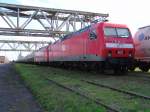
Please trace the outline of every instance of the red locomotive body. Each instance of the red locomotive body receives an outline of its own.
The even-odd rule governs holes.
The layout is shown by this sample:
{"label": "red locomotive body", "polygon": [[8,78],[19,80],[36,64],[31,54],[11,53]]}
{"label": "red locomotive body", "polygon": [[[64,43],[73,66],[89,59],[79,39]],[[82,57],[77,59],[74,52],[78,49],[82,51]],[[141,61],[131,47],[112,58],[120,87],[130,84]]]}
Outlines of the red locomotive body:
{"label": "red locomotive body", "polygon": [[73,67],[91,69],[95,69],[103,71],[105,69],[112,69],[116,72],[125,72],[133,65],[132,62],[134,57],[134,53],[135,51],[132,37],[130,32],[127,26],[126,25],[118,24],[114,24],[105,22],[101,22],[99,23],[93,24],[78,31],[70,34],[66,35],[58,40],[54,43],[42,48],[37,51],[26,57],[25,61],[30,60],[30,63],[33,59],[35,63],[47,63],[51,65],[57,65],[65,67]]}
{"label": "red locomotive body", "polygon": [[105,22],[99,22],[101,23],[94,24],[78,31],[67,35],[62,38],[56,42],[48,46],[48,52],[49,62],[52,63],[58,63],[62,65],[70,65],[83,67],[88,67],[88,69],[93,67],[98,69],[102,67],[102,69],[106,68],[111,67],[116,71],[126,71],[132,60],[134,56],[134,49],[133,40],[130,32],[127,26],[125,25],[117,24],[113,24]]}
{"label": "red locomotive body", "polygon": [[48,58],[48,47],[46,46],[47,47],[43,47],[39,49],[39,50],[34,53],[34,62],[39,63],[47,63],[49,61]]}

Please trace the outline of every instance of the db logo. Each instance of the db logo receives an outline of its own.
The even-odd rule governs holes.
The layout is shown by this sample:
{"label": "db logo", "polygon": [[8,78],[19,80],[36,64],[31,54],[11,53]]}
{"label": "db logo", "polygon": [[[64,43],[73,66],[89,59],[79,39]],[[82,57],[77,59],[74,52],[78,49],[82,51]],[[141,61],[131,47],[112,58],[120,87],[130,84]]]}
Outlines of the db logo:
{"label": "db logo", "polygon": [[140,41],[144,40],[145,36],[143,33],[141,33],[138,38],[139,40]]}

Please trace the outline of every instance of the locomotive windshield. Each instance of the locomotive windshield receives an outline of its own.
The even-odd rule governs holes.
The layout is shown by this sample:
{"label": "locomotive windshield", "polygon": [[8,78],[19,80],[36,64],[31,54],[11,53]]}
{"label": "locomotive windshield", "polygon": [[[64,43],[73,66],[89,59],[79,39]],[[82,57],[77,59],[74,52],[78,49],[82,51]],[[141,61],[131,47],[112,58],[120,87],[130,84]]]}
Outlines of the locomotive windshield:
{"label": "locomotive windshield", "polygon": [[126,28],[117,28],[109,27],[105,27],[104,29],[104,33],[106,37],[117,37],[128,38],[130,35],[130,33],[128,29]]}

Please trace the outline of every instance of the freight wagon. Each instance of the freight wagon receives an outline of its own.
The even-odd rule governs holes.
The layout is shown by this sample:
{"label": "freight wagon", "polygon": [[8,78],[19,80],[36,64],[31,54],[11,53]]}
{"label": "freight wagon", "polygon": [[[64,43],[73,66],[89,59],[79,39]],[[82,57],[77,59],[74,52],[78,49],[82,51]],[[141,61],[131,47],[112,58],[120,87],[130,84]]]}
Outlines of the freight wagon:
{"label": "freight wagon", "polygon": [[139,28],[135,35],[133,39],[134,39],[135,49],[136,53],[135,51],[135,60],[133,65],[131,69],[132,70],[133,70],[137,67],[139,67],[142,71],[147,72],[149,70],[150,66],[150,26],[147,26]]}

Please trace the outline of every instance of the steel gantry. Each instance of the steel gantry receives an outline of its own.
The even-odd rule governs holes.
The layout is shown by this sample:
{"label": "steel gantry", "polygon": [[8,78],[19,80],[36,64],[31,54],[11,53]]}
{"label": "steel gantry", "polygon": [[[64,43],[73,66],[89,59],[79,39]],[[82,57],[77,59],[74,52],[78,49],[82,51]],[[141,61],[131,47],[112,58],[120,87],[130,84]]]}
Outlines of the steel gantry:
{"label": "steel gantry", "polygon": [[47,45],[51,43],[47,41],[29,41],[15,40],[0,40],[0,51],[22,51],[26,52],[35,51],[42,47],[46,46]]}
{"label": "steel gantry", "polygon": [[[0,15],[2,19],[6,22],[8,26],[7,28],[1,27],[0,28],[0,35],[28,36],[33,36],[52,37],[56,37],[62,35],[60,34],[65,34],[69,32],[76,31],[76,30],[84,27],[92,22],[97,19],[106,19],[108,16],[108,14],[104,14],[87,12],[70,10],[66,10],[49,8],[38,7],[30,6],[16,5],[0,3]],[[34,28],[33,30],[33,26],[35,26]],[[36,24],[40,23],[39,24],[39,25]],[[77,25],[78,23],[78,27]],[[79,25],[80,23],[80,27]]]}
{"label": "steel gantry", "polygon": [[[31,6],[18,5],[10,4],[0,3],[0,19],[2,22],[6,24],[0,24],[0,35],[13,36],[24,36],[43,37],[49,37],[55,39],[55,37],[60,37],[70,32],[73,32],[86,26],[91,24],[97,20],[106,20],[106,19],[108,16],[108,14],[96,13],[80,11],[71,10],[67,10],[50,8],[39,7]],[[0,39],[0,43],[11,43],[11,41],[1,41]],[[19,46],[18,41],[15,42],[18,44],[14,45],[15,46]],[[12,50],[15,48],[10,45],[9,45]],[[29,50],[30,47],[27,47],[23,46]],[[3,45],[3,44],[0,47],[1,49]],[[29,42],[31,44],[32,42],[33,41]],[[23,41],[20,43],[24,43]]]}

